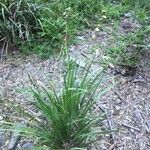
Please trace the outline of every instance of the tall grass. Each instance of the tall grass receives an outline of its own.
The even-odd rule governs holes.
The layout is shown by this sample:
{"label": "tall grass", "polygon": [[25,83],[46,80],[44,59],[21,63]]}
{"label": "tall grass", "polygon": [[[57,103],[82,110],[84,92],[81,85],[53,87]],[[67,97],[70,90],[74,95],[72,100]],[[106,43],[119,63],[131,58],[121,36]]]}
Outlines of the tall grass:
{"label": "tall grass", "polygon": [[[15,38],[15,36],[21,38],[22,40],[30,38],[29,37],[30,31],[32,31],[35,26],[36,28],[36,17],[34,13],[35,9],[36,9],[33,4],[29,3],[28,2],[23,0],[15,1],[11,1],[5,0],[4,2],[0,2],[0,23],[0,28],[1,36],[6,37],[11,41],[9,42],[14,42]],[[7,33],[8,31],[9,33],[9,34]]]}
{"label": "tall grass", "polygon": [[29,1],[21,0],[17,0],[19,1],[13,0],[4,0],[0,2],[0,41],[3,45],[3,48],[6,49],[8,48],[8,45],[17,45],[17,41],[20,40],[28,40],[31,33],[32,32],[34,32],[35,27],[36,29],[37,22],[35,14],[35,8],[33,4],[29,3],[27,2]]}

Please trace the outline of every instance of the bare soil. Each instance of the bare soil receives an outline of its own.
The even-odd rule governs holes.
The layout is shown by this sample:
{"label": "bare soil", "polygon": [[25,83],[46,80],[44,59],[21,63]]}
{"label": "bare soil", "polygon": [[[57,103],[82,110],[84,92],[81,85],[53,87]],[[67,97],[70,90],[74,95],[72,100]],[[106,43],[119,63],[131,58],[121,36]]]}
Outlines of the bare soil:
{"label": "bare soil", "polygon": [[[104,127],[109,130],[116,130],[109,134],[100,138],[100,140],[91,145],[91,150],[110,150],[114,149],[119,150],[150,150],[150,66],[149,68],[150,60],[150,52],[148,51],[142,55],[136,71],[134,75],[124,76],[121,73],[117,75],[113,73],[114,69],[111,65],[106,71],[105,76],[112,79],[112,81],[119,81],[119,83],[100,99],[95,106],[95,111],[98,113],[105,112],[107,115],[107,119],[103,123]],[[17,117],[19,116],[18,111],[13,109],[13,105],[21,105],[33,114],[38,115],[38,111],[36,113],[30,104],[32,99],[28,91],[28,87],[30,86],[29,74],[33,77],[39,82],[45,85],[49,83],[55,87],[59,88],[58,83],[62,82],[60,77],[62,64],[61,60],[52,57],[46,60],[40,60],[37,56],[33,55],[22,58],[22,56],[16,55],[5,60],[0,64],[0,94],[2,98],[0,100],[0,120],[8,118],[15,121],[20,120],[26,122],[25,118],[18,119]],[[79,43],[72,46],[71,47],[69,52],[71,56],[81,67],[85,67],[85,64],[94,58],[93,71],[101,67],[100,60],[103,56],[105,48],[107,48],[113,37],[112,33],[113,29],[110,25],[106,26],[104,30],[96,31],[88,30],[81,35],[77,36]],[[120,34],[126,34],[127,30],[132,31],[139,27],[139,24],[131,21],[131,22],[123,20],[118,31],[114,31]],[[2,149],[6,150],[9,142],[10,135],[8,135],[3,138],[3,144]],[[23,143],[19,143],[18,149],[20,149]]]}

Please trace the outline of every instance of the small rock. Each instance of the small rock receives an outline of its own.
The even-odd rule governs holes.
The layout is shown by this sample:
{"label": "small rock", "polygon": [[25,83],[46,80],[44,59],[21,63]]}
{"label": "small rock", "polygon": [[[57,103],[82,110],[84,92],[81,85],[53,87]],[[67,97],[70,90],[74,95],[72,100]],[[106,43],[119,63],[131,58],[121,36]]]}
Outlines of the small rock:
{"label": "small rock", "polygon": [[128,18],[132,16],[132,13],[130,12],[126,13],[123,15]]}
{"label": "small rock", "polygon": [[84,38],[85,37],[81,36],[76,37],[80,40],[84,40]]}
{"label": "small rock", "polygon": [[0,115],[0,121],[4,120],[3,119],[2,115],[1,117]]}
{"label": "small rock", "polygon": [[109,67],[113,69],[115,68],[114,64],[110,63],[109,62]]}
{"label": "small rock", "polygon": [[122,102],[120,98],[116,98],[115,103],[116,104],[121,104]]}
{"label": "small rock", "polygon": [[95,53],[97,57],[100,53],[100,50],[98,49],[97,50],[96,48]]}
{"label": "small rock", "polygon": [[124,68],[121,72],[122,75],[125,75],[126,74],[126,70]]}
{"label": "small rock", "polygon": [[127,79],[122,77],[120,78],[121,84],[123,84],[127,83]]}
{"label": "small rock", "polygon": [[28,142],[24,144],[23,143],[22,148],[33,148],[33,143],[29,142]]}
{"label": "small rock", "polygon": [[131,132],[134,133],[135,133],[135,130],[134,129],[130,129]]}
{"label": "small rock", "polygon": [[97,37],[95,36],[97,35],[93,34],[91,35],[92,39],[95,39]]}
{"label": "small rock", "polygon": [[111,74],[113,74],[115,76],[121,74],[121,72],[117,69],[115,68],[111,70]]}
{"label": "small rock", "polygon": [[125,137],[126,141],[130,143],[131,142],[132,144],[133,139],[130,137]]}
{"label": "small rock", "polygon": [[81,60],[77,60],[76,62],[78,66],[82,67],[83,69],[86,65],[85,62]]}
{"label": "small rock", "polygon": [[118,111],[122,108],[118,106],[115,106],[115,109]]}
{"label": "small rock", "polygon": [[136,118],[138,124],[144,122],[141,111],[137,109],[137,111],[136,109],[133,113],[133,117]]}
{"label": "small rock", "polygon": [[95,31],[98,32],[99,32],[99,28],[95,28]]}

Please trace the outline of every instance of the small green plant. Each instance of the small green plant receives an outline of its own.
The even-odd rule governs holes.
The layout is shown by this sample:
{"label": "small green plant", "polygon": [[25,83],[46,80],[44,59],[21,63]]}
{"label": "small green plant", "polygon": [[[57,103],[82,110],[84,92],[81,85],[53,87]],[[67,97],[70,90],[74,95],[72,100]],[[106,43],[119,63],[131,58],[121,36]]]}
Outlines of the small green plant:
{"label": "small green plant", "polygon": [[[114,33],[111,42],[104,52],[105,54],[100,62],[104,67],[106,67],[110,64],[116,65],[118,66],[131,67],[135,68],[138,66],[141,56],[141,55],[144,51],[144,49],[148,49],[149,48],[148,41],[149,29],[149,25],[147,24],[143,25],[142,25],[137,29],[133,32],[130,32],[126,34],[122,35],[119,36]],[[118,29],[118,26],[117,27]]]}
{"label": "small green plant", "polygon": [[132,67],[130,66],[135,67],[137,64],[138,60],[139,52],[138,50],[134,50],[131,52],[127,51],[127,47],[125,46],[117,46],[119,47],[114,47],[109,49],[108,48],[107,55],[109,58],[108,62],[116,65],[130,67]]}
{"label": "small green plant", "polygon": [[[42,86],[43,87],[32,88],[31,90],[33,95],[35,99],[34,105],[41,114],[40,119],[34,117],[30,114],[27,116],[31,116],[30,121],[26,127],[22,126],[13,127],[7,127],[11,130],[14,130],[20,133],[30,135],[36,138],[37,146],[47,146],[44,148],[53,149],[62,149],[67,150],[73,148],[86,148],[88,144],[94,140],[102,133],[106,133],[106,131],[102,130],[101,127],[96,125],[97,121],[103,120],[104,116],[101,115],[95,116],[92,110],[95,103],[96,103],[97,89],[99,85],[102,81],[102,72],[95,74],[90,74],[90,67],[86,70],[80,70],[73,61],[70,61],[65,72],[63,85],[62,89],[56,92],[56,91],[48,89]],[[79,75],[82,71],[82,76],[80,79]],[[100,94],[106,91],[102,90]],[[36,86],[34,81],[33,84]]]}

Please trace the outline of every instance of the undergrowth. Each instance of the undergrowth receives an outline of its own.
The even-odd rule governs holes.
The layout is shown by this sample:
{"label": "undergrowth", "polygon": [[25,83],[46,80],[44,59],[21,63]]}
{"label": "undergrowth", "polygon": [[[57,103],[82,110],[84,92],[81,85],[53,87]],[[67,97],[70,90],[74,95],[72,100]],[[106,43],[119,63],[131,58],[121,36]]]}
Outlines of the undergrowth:
{"label": "undergrowth", "polygon": [[[70,0],[60,1],[62,0],[48,1],[34,0],[30,1],[20,0],[17,1],[13,0],[9,1],[7,0],[3,0],[0,4],[0,35],[1,41],[9,42],[13,44],[23,45],[22,40],[26,40],[25,45],[20,48],[25,52],[32,51],[36,51],[37,48],[39,53],[43,53],[45,56],[45,52],[43,49],[54,51],[60,51],[64,48],[62,47],[70,44],[74,36],[77,32],[77,30],[82,30],[85,26],[89,27],[98,21],[101,21],[115,17],[118,17],[125,8],[118,5],[115,5],[107,2],[94,0],[80,0],[76,1]],[[33,44],[33,47],[32,45],[36,40],[37,46]],[[48,44],[45,44],[45,41],[48,41]]]}
{"label": "undergrowth", "polygon": [[[125,18],[128,20],[134,20],[137,22],[138,28],[133,31],[129,31],[124,35],[118,35],[118,31],[117,34],[113,32],[113,40],[111,44],[106,49],[104,58],[99,62],[106,68],[109,64],[115,66],[115,65],[127,68],[134,68],[138,67],[139,62],[141,58],[141,55],[150,48],[150,47],[147,41],[150,31],[150,3],[146,0],[141,1],[137,0],[138,1],[130,0],[122,0],[121,3],[126,9],[126,12],[128,16]],[[117,21],[113,20],[114,25],[116,21],[116,26],[114,27],[114,31],[119,30],[120,26]],[[124,17],[126,16],[121,16]]]}
{"label": "undergrowth", "polygon": [[71,0],[54,0],[50,1],[34,0],[17,0],[19,1],[11,0],[3,0],[0,4],[0,41],[6,49],[10,49],[8,45],[14,45],[19,47],[22,53],[29,54],[34,52],[44,58],[47,58],[53,53],[61,52],[65,49],[69,47],[69,45],[73,43],[75,36],[79,33],[85,28],[90,28],[94,29],[102,24],[108,23],[112,21],[118,21],[126,12],[134,12],[134,18],[138,20],[144,27],[149,17],[150,11],[150,3],[146,0],[141,1],[127,0],[115,1],[109,0],[100,0],[102,1],[94,0],[79,0],[75,1]]}

